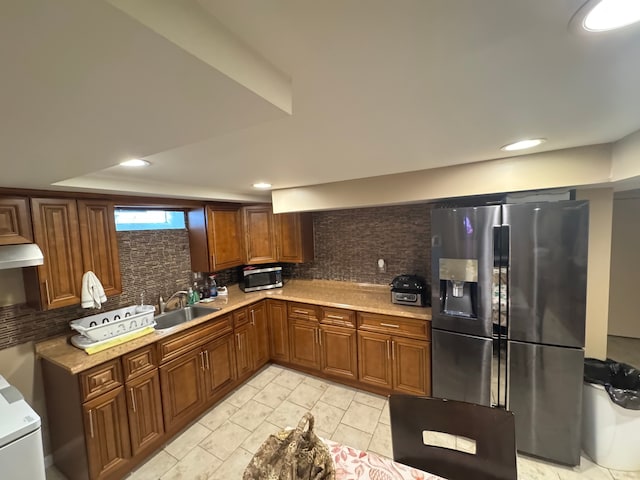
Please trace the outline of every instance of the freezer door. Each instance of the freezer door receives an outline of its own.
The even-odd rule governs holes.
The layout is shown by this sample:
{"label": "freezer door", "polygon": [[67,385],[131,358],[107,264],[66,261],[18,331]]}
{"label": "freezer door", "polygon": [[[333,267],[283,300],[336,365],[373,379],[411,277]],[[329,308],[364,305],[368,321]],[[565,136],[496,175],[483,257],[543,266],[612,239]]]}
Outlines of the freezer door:
{"label": "freezer door", "polygon": [[[480,336],[492,337],[492,298],[494,257],[493,244],[494,228],[500,225],[500,207],[496,206],[447,209],[434,209],[431,214],[432,252],[432,327],[440,329]],[[465,295],[472,290],[472,298],[467,301],[473,303],[473,317],[446,313],[447,298],[445,296],[446,281],[441,279],[441,273],[450,270],[451,265],[455,266],[466,265],[475,272],[477,266],[477,282],[465,282],[461,290]],[[458,301],[463,299],[451,297],[451,301]]]}
{"label": "freezer door", "polygon": [[437,397],[470,402],[485,405],[491,405],[492,365],[492,339],[448,332],[437,330],[432,330],[432,396]]}
{"label": "freezer door", "polygon": [[509,387],[508,409],[514,413],[516,424],[516,443],[519,451],[568,465],[578,465],[580,460],[580,446],[583,370],[584,353],[581,349],[523,343],[510,341],[508,345],[509,365],[508,377]]}
{"label": "freezer door", "polygon": [[577,347],[584,347],[585,327],[588,234],[588,201],[564,201],[550,203],[503,205],[503,224],[508,225],[510,246],[508,281],[509,309],[509,339],[537,343]]}

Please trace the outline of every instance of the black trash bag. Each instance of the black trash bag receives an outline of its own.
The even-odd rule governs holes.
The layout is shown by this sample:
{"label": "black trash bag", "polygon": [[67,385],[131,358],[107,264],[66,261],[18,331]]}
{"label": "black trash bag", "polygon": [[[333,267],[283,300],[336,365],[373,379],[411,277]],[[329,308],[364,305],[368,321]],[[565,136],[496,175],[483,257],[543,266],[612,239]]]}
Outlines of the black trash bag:
{"label": "black trash bag", "polygon": [[584,380],[589,383],[603,385],[613,402],[624,408],[634,410],[640,410],[640,370],[627,364],[622,363],[609,359],[605,361],[592,358],[586,358],[584,362]]}

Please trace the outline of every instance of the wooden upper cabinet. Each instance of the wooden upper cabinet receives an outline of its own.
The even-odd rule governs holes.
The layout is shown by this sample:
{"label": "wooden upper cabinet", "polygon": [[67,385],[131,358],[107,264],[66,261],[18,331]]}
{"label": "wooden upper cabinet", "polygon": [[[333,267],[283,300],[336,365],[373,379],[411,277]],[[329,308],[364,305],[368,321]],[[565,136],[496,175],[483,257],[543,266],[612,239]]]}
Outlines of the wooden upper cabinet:
{"label": "wooden upper cabinet", "polygon": [[264,206],[255,206],[243,207],[243,216],[245,235],[245,256],[247,264],[251,264],[272,263],[277,261],[276,241],[274,223],[274,218],[270,205]]}
{"label": "wooden upper cabinet", "polygon": [[231,206],[218,207],[209,205],[203,208],[188,210],[189,235],[192,270],[199,272],[213,272],[241,265],[244,263],[244,246],[242,230],[242,221],[239,207]]}
{"label": "wooden upper cabinet", "polygon": [[[40,303],[44,310],[78,304],[81,300],[81,281],[83,273],[80,237],[76,200],[59,198],[32,198],[33,227],[35,240],[43,252],[44,258],[44,264],[37,267],[37,281],[39,285]],[[30,275],[32,271],[26,270],[25,275],[25,282]]]}
{"label": "wooden upper cabinet", "polygon": [[33,243],[28,198],[8,198],[0,198],[0,245],[7,245],[29,243]]}
{"label": "wooden upper cabinet", "polygon": [[294,263],[304,263],[313,260],[314,254],[313,221],[310,213],[304,213],[296,212],[294,213],[284,213],[274,215],[276,232],[278,259],[283,262]]}
{"label": "wooden upper cabinet", "polygon": [[101,282],[107,296],[115,295],[122,293],[119,255],[115,228],[114,211],[114,206],[111,202],[96,200],[77,200],[84,271],[93,271]]}

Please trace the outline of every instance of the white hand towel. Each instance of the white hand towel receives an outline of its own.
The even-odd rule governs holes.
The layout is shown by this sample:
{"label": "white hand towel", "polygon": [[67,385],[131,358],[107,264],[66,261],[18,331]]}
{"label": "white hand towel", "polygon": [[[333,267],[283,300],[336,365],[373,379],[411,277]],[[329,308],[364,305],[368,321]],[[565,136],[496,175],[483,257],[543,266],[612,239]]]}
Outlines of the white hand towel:
{"label": "white hand towel", "polygon": [[82,281],[81,304],[82,308],[101,308],[102,303],[106,302],[107,298],[105,294],[104,289],[100,281],[92,271],[87,271],[83,276]]}

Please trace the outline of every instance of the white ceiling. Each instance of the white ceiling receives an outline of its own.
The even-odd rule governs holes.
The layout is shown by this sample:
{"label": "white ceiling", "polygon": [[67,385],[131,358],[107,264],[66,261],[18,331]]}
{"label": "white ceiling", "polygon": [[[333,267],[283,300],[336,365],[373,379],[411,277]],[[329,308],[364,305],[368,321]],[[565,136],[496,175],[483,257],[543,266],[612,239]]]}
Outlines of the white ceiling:
{"label": "white ceiling", "polygon": [[[3,3],[0,18],[0,106],[0,187],[53,188],[240,201],[270,198],[250,187],[256,181],[270,181],[276,189],[405,172],[506,157],[498,147],[524,137],[547,137],[537,152],[616,141],[640,128],[640,27],[630,27],[618,33],[587,36],[569,31],[568,21],[584,0],[322,0],[156,0],[156,4],[181,8],[181,16],[159,18],[160,9],[144,12],[150,0],[55,0],[25,0]],[[244,80],[227,69],[231,50],[237,67],[255,61],[261,70],[291,90],[292,114],[268,96],[255,80],[263,74],[250,73]],[[153,166],[134,172],[115,166],[122,160],[133,156],[147,158]],[[235,50],[223,49],[220,34],[233,41]],[[119,9],[117,4],[139,5],[138,13]]]}

